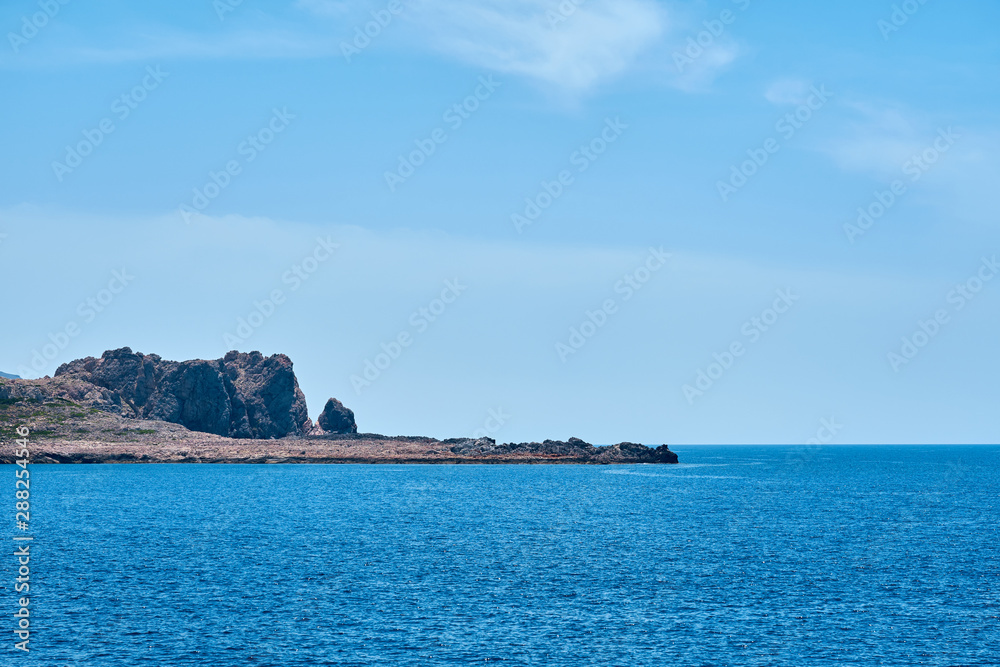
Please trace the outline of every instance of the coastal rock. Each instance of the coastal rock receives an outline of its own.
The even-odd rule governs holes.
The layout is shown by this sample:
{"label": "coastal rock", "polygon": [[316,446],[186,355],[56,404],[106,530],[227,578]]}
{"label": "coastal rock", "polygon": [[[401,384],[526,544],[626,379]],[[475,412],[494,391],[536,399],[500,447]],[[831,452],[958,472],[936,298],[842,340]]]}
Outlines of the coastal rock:
{"label": "coastal rock", "polygon": [[678,463],[677,454],[669,450],[668,445],[662,445],[654,449],[640,444],[624,442],[615,445],[599,448],[597,453],[590,459],[595,463]]}
{"label": "coastal rock", "polygon": [[46,377],[38,380],[0,380],[0,400],[11,400],[20,399],[40,402],[45,400],[60,399],[82,404],[108,412],[120,412],[116,409],[121,399],[112,391],[72,377],[50,378]]}
{"label": "coastal rock", "polygon": [[309,431],[312,426],[303,392],[299,388],[290,358],[283,354],[277,354],[266,358],[258,352],[242,353],[231,351],[221,360],[227,375],[236,391],[234,403],[240,396],[245,404],[252,438],[282,437],[286,435],[301,435]]}
{"label": "coastal rock", "polygon": [[465,438],[445,440],[442,444],[451,445],[450,452],[464,456],[505,455],[525,455],[554,458],[559,457],[569,457],[586,458],[592,455],[596,450],[592,445],[577,438],[570,438],[567,442],[562,441],[546,440],[540,443],[536,442],[522,443],[509,443],[497,444],[493,438],[484,437],[479,439]]}
{"label": "coastal rock", "polygon": [[311,429],[304,396],[299,388],[289,358],[283,353],[264,358],[260,352],[243,353],[232,351],[220,360],[167,361],[158,356],[135,353],[128,347],[105,352],[100,359],[90,357],[76,360],[60,366],[50,384],[58,395],[130,418],[159,420],[180,424],[191,430],[238,438],[264,439],[304,434]]}
{"label": "coastal rock", "polygon": [[668,445],[663,444],[654,449],[657,459],[653,462],[660,463],[665,463],[676,464],[679,462],[678,455],[670,449]]}
{"label": "coastal rock", "polygon": [[466,438],[454,438],[441,441],[441,444],[449,447],[449,451],[455,454],[466,456],[470,456],[497,453],[497,448],[496,441],[491,438],[486,437],[478,439]]}
{"label": "coastal rock", "polygon": [[323,411],[317,420],[318,426],[324,433],[335,434],[340,434],[357,433],[357,427],[353,411],[345,407],[340,401],[335,398],[330,398],[326,404]]}
{"label": "coastal rock", "polygon": [[573,460],[578,462],[603,464],[620,463],[678,463],[677,455],[665,444],[654,449],[640,444],[625,442],[606,447],[597,447],[578,438],[572,437],[567,441],[546,440],[542,442],[514,443],[497,444],[492,438],[483,438],[476,440],[468,438],[441,441],[443,445],[450,445],[450,451],[458,455],[471,457],[484,456],[508,456],[560,460]]}
{"label": "coastal rock", "polygon": [[176,362],[122,348],[105,352],[100,358],[88,357],[61,365],[54,376],[33,380],[0,378],[0,432],[11,432],[17,426],[26,426],[50,448],[39,455],[48,462],[151,461],[276,462],[456,462],[609,464],[678,463],[678,457],[665,445],[654,448],[628,442],[600,448],[577,438],[521,443],[498,443],[490,437],[440,440],[417,436],[388,436],[358,432],[353,412],[331,397],[314,427],[307,415],[306,404],[287,355],[231,352],[220,359]]}

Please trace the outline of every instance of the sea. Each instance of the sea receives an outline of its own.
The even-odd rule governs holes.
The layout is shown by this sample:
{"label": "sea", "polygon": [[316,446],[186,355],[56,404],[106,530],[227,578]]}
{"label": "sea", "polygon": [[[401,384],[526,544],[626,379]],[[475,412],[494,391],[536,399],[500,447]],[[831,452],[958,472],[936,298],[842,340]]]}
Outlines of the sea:
{"label": "sea", "polygon": [[[88,666],[511,665],[622,666],[1000,665],[1000,446],[676,446],[679,465],[30,465],[30,529],[10,528],[0,568],[1,665]],[[19,567],[12,537],[30,535],[30,592],[14,592]],[[30,651],[15,649],[18,601],[29,597]],[[16,466],[0,466],[0,485],[12,528]]]}

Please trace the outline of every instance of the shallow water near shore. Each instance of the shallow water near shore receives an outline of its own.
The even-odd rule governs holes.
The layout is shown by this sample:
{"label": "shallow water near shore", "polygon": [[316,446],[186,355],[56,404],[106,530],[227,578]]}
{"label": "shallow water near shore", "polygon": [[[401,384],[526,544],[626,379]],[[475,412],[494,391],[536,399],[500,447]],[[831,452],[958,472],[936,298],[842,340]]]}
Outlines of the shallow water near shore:
{"label": "shallow water near shore", "polygon": [[[12,618],[8,613],[1,654],[23,665],[452,665],[476,663],[559,665],[992,665],[1000,654],[1000,447],[676,447],[680,465],[571,466],[565,465],[32,465],[31,653],[13,651]],[[14,613],[15,558],[1,562],[3,606]],[[0,466],[13,494],[15,466]]]}

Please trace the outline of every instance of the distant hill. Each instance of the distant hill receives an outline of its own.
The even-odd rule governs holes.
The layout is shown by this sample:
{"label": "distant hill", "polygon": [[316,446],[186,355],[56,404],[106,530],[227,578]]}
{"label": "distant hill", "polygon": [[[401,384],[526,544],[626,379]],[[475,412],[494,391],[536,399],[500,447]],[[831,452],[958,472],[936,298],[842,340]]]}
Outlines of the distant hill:
{"label": "distant hill", "polygon": [[8,379],[21,379],[19,376],[2,372],[0,372],[0,377]]}

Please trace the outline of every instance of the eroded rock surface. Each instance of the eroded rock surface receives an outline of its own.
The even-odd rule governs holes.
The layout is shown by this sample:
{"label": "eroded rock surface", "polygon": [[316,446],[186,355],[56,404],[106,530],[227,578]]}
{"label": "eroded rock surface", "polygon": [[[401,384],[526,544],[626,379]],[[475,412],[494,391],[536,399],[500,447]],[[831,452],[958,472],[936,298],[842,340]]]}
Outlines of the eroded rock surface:
{"label": "eroded rock surface", "polygon": [[319,427],[324,433],[335,434],[342,434],[357,433],[357,427],[353,411],[347,408],[338,400],[334,398],[330,398],[325,406],[324,410],[318,418],[317,423]]}
{"label": "eroded rock surface", "polygon": [[5,395],[0,398],[63,398],[129,418],[159,420],[182,425],[190,430],[237,438],[264,439],[306,434],[311,428],[304,395],[299,388],[289,358],[282,354],[265,357],[258,352],[245,353],[231,352],[219,360],[168,361],[154,354],[133,353],[128,347],[105,352],[100,358],[88,357],[60,365],[54,377],[41,380],[8,382],[0,390]]}

